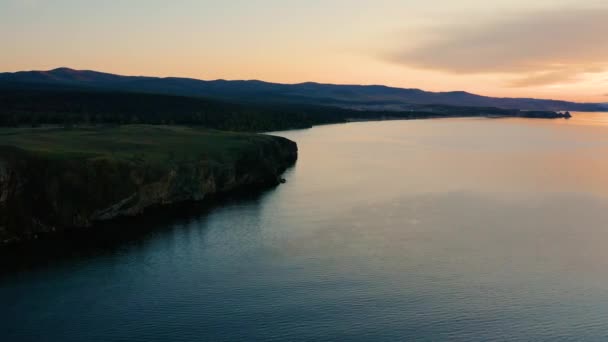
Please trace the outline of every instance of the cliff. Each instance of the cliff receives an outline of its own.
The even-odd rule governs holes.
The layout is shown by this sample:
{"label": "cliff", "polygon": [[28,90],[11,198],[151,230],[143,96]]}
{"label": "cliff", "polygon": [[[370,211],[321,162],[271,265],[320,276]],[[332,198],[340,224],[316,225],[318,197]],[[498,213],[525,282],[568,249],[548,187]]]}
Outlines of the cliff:
{"label": "cliff", "polygon": [[187,128],[139,126],[117,128],[64,130],[60,129],[5,130],[0,136],[0,245],[35,238],[41,234],[66,229],[89,227],[96,223],[121,217],[138,215],[151,208],[188,201],[201,201],[216,195],[245,188],[260,188],[279,184],[281,173],[298,159],[296,143],[283,138],[265,135],[227,133]]}

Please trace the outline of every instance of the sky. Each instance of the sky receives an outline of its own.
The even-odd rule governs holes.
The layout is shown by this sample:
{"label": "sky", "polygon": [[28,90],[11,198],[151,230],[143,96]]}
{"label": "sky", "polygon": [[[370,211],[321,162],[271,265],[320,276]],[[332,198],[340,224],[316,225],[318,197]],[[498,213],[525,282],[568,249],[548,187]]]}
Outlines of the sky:
{"label": "sky", "polygon": [[174,76],[204,79],[255,79],[284,83],[315,82],[349,84],[378,84],[435,91],[462,90],[491,96],[552,98],[585,102],[608,102],[608,0],[265,0],[0,0],[0,71],[45,70],[61,67],[95,70],[128,75]]}

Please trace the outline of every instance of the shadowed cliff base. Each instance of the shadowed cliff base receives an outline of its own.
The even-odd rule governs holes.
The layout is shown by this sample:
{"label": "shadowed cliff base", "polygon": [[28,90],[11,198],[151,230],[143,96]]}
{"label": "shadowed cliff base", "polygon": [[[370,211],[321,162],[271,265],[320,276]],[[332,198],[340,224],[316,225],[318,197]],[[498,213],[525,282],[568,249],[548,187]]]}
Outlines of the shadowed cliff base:
{"label": "shadowed cliff base", "polygon": [[41,232],[36,239],[25,240],[0,246],[0,277],[18,272],[40,269],[73,261],[113,254],[123,249],[135,246],[143,246],[158,238],[169,237],[178,234],[206,234],[205,230],[200,229],[202,222],[208,221],[208,216],[215,211],[232,206],[251,205],[257,207],[264,197],[275,189],[273,185],[262,187],[245,187],[225,193],[210,195],[202,201],[190,201],[148,208],[140,216],[120,217],[109,221],[97,222],[92,227],[68,228],[64,230],[47,233]]}

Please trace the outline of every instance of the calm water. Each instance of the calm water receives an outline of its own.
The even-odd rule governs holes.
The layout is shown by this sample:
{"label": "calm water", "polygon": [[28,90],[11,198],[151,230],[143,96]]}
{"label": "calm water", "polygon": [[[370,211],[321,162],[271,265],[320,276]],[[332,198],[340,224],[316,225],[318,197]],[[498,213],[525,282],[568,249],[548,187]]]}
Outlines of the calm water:
{"label": "calm water", "polygon": [[295,341],[304,340],[365,341],[436,340],[474,341],[505,340],[608,340],[608,114],[577,114],[573,120],[469,119],[370,122],[323,126],[307,130],[278,133],[298,142],[301,151],[299,163],[285,175],[288,183],[251,199],[236,201],[186,219],[150,223],[151,233],[89,251],[81,251],[46,264],[0,276],[0,341]]}

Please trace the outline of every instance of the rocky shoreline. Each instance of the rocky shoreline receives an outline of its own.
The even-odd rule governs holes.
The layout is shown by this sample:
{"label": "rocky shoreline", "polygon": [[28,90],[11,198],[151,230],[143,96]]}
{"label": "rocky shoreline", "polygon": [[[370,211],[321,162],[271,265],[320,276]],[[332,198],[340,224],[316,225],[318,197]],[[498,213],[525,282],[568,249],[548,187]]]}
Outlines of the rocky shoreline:
{"label": "rocky shoreline", "polygon": [[97,223],[124,217],[138,216],[150,209],[190,202],[202,201],[227,193],[245,189],[259,189],[275,186],[282,182],[281,174],[297,160],[297,145],[286,138],[257,135],[264,138],[251,137],[254,141],[226,160],[200,159],[187,159],[152,165],[145,160],[109,160],[102,158],[59,158],[51,157],[12,146],[0,146],[0,246],[35,239],[42,235],[66,230],[92,227]]}

